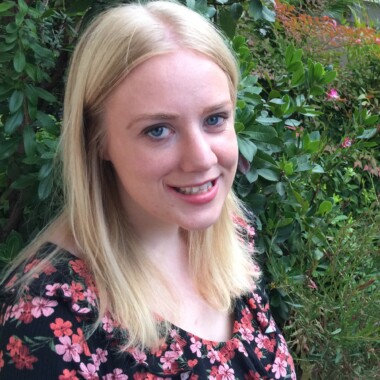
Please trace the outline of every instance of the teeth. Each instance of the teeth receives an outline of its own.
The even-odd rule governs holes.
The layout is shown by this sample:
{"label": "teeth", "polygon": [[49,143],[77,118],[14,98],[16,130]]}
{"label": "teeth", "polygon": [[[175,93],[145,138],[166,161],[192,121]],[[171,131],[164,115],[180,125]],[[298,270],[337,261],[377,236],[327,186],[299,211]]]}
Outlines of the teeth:
{"label": "teeth", "polygon": [[194,187],[189,187],[177,188],[177,191],[183,194],[189,195],[192,194],[198,194],[205,193],[213,186],[211,181],[208,182],[200,186]]}

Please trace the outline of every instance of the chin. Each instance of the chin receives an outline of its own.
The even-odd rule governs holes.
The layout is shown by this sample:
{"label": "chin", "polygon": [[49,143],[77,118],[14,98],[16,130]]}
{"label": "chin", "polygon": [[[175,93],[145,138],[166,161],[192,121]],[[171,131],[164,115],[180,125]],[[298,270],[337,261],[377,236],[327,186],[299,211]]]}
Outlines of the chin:
{"label": "chin", "polygon": [[183,230],[192,231],[200,231],[205,230],[215,224],[218,220],[219,219],[214,217],[207,220],[195,220],[192,222],[188,220],[184,223],[180,225]]}

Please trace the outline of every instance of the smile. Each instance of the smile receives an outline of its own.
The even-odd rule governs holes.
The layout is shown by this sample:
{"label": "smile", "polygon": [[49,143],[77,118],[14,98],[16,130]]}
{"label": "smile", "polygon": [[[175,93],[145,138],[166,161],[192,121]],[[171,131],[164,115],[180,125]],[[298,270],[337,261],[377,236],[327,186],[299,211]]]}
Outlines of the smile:
{"label": "smile", "polygon": [[209,181],[199,186],[187,187],[181,187],[175,188],[176,191],[182,194],[188,195],[199,194],[207,193],[213,186],[213,182],[211,181]]}

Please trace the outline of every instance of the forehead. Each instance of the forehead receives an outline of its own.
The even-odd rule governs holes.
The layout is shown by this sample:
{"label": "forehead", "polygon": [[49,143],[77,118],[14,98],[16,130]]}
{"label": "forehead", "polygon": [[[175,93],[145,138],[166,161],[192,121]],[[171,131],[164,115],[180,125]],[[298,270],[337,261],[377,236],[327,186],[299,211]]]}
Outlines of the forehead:
{"label": "forehead", "polygon": [[221,101],[225,101],[226,97],[232,100],[228,76],[215,62],[205,55],[189,50],[179,50],[179,51],[155,56],[143,62],[132,70],[108,97],[106,104],[118,102],[130,102],[138,98],[142,98],[147,103],[163,103],[167,102],[172,103],[176,103],[177,101],[186,100],[188,95],[197,96],[202,95],[203,100],[219,98]]}

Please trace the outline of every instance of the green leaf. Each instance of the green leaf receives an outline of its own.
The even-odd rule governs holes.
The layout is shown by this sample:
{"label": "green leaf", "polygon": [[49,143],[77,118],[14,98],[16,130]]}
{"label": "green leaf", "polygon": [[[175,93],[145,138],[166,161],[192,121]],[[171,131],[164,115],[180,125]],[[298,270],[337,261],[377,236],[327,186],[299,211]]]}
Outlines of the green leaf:
{"label": "green leaf", "polygon": [[253,183],[257,181],[258,177],[258,173],[257,169],[252,167],[245,175],[249,183]]}
{"label": "green leaf", "polygon": [[312,169],[312,173],[317,173],[321,174],[326,172],[325,171],[324,168],[320,165],[319,164],[315,164]]}
{"label": "green leaf", "polygon": [[299,172],[308,171],[312,169],[312,166],[310,162],[310,155],[304,155],[300,156],[294,157],[290,160],[293,164],[294,170],[295,172]]}
{"label": "green leaf", "polygon": [[15,4],[13,1],[7,1],[9,2],[4,2],[0,4],[0,13],[3,13],[12,8]]}
{"label": "green leaf", "polygon": [[235,21],[238,21],[240,18],[243,12],[243,8],[241,4],[239,3],[233,3],[230,8],[231,14]]}
{"label": "green leaf", "polygon": [[323,215],[325,215],[331,212],[333,207],[332,203],[330,201],[324,200],[320,205],[318,209],[318,214]]}
{"label": "green leaf", "polygon": [[24,53],[19,48],[15,54],[15,55],[13,59],[13,65],[16,71],[16,72],[21,73],[25,67],[26,61]]}
{"label": "green leaf", "polygon": [[256,21],[262,18],[263,18],[263,6],[260,0],[250,0],[249,3],[248,12],[251,17]]}
{"label": "green leaf", "polygon": [[262,124],[262,125],[266,125],[268,126],[277,123],[281,122],[282,120],[278,118],[274,117],[272,117],[260,116],[256,118],[256,122]]}
{"label": "green leaf", "polygon": [[303,54],[303,50],[301,49],[296,49],[294,53],[292,58],[292,62],[301,61],[302,56]]}
{"label": "green leaf", "polygon": [[263,168],[261,169],[257,169],[258,175],[269,181],[279,181],[279,174],[275,171],[271,169],[267,168]]}
{"label": "green leaf", "polygon": [[4,127],[4,129],[7,134],[11,134],[15,132],[20,125],[22,124],[23,120],[23,114],[22,110],[19,110],[18,112],[9,116],[6,121]]}
{"label": "green leaf", "polygon": [[291,80],[291,85],[292,87],[296,87],[305,82],[305,72],[303,67],[302,67],[295,72],[294,73]]}
{"label": "green leaf", "polygon": [[367,116],[364,121],[364,125],[372,125],[376,123],[377,123],[377,122],[379,118],[379,116],[377,115],[370,115],[372,116]]}
{"label": "green leaf", "polygon": [[221,28],[230,39],[234,39],[233,38],[235,34],[236,26],[236,22],[232,15],[230,11],[224,8],[222,8],[219,12],[219,16],[218,21]]}
{"label": "green leaf", "polygon": [[276,226],[277,228],[281,228],[289,225],[295,220],[292,218],[284,218],[280,219]]}
{"label": "green leaf", "polygon": [[24,128],[23,135],[24,148],[26,156],[31,156],[35,153],[36,145],[35,137],[35,133],[32,127],[28,126]]}
{"label": "green leaf", "polygon": [[361,135],[357,136],[358,139],[370,139],[376,135],[377,133],[377,128],[370,128],[372,129],[367,129],[363,131]]}
{"label": "green leaf", "polygon": [[272,100],[271,98],[269,102],[277,105],[282,105],[287,103],[282,99],[278,98],[273,98]]}
{"label": "green leaf", "polygon": [[323,258],[324,254],[323,252],[318,249],[316,249],[313,254],[313,258],[317,261],[319,261]]}
{"label": "green leaf", "polygon": [[46,178],[51,174],[53,167],[52,161],[49,161],[42,165],[39,171],[38,175],[38,179],[41,180],[45,179]]}
{"label": "green leaf", "polygon": [[16,43],[15,42],[10,44],[0,43],[0,53],[4,53],[9,51],[13,49],[16,45]]}
{"label": "green leaf", "polygon": [[275,21],[276,13],[268,8],[269,7],[264,6],[262,12],[263,19],[269,22],[274,23]]}
{"label": "green leaf", "polygon": [[287,68],[288,71],[293,73],[301,69],[302,68],[303,68],[302,62],[298,61],[294,61],[296,62],[292,62]]}
{"label": "green leaf", "polygon": [[8,236],[5,243],[5,248],[1,255],[1,259],[8,263],[11,260],[19,253],[22,248],[24,244],[22,237],[19,233],[13,230],[12,230]]}
{"label": "green leaf", "polygon": [[323,87],[317,85],[313,85],[310,90],[310,94],[314,96],[318,96],[323,95],[325,91]]}
{"label": "green leaf", "polygon": [[32,79],[32,81],[37,81],[36,70],[35,66],[28,63],[26,63],[25,70],[30,79]]}
{"label": "green leaf", "polygon": [[270,141],[278,136],[277,132],[273,127],[269,126],[256,125],[247,130],[246,130],[241,133],[257,141],[264,142],[270,142]]}
{"label": "green leaf", "polygon": [[291,162],[287,162],[284,166],[284,172],[286,176],[289,176],[293,174],[294,172],[293,163]]}
{"label": "green leaf", "polygon": [[290,126],[298,127],[298,126],[302,124],[302,122],[298,120],[294,119],[288,119],[285,121],[285,125]]}
{"label": "green leaf", "polygon": [[18,141],[15,139],[9,139],[11,140],[6,140],[1,142],[0,145],[0,160],[4,160],[8,158],[14,154],[17,150],[18,146]]}
{"label": "green leaf", "polygon": [[25,2],[24,0],[18,0],[18,2],[19,8],[22,13],[26,14],[28,10],[28,6]]}
{"label": "green leaf", "polygon": [[336,78],[337,74],[337,72],[335,71],[330,71],[326,72],[322,80],[322,83],[325,84],[329,84]]}
{"label": "green leaf", "polygon": [[293,45],[289,45],[286,50],[285,57],[285,62],[287,66],[287,67],[291,64],[294,52],[294,50],[295,50]]}
{"label": "green leaf", "polygon": [[33,43],[29,45],[32,50],[41,58],[50,58],[52,55],[52,51],[39,45],[40,44]]}
{"label": "green leaf", "polygon": [[331,333],[331,335],[335,335],[339,334],[342,330],[343,329],[339,328],[335,330]]}
{"label": "green leaf", "polygon": [[22,175],[15,181],[11,184],[11,188],[19,190],[26,188],[30,186],[37,181],[37,173],[27,173],[29,174]]}
{"label": "green leaf", "polygon": [[319,63],[314,64],[314,76],[316,80],[316,81],[320,81],[324,75],[324,69],[321,63],[317,62]]}
{"label": "green leaf", "polygon": [[9,109],[10,113],[14,113],[20,109],[23,103],[24,97],[23,91],[15,90],[9,99]]}
{"label": "green leaf", "polygon": [[41,98],[50,103],[52,103],[56,102],[56,97],[52,94],[49,92],[39,87],[34,87],[33,89],[36,94],[39,98]]}
{"label": "green leaf", "polygon": [[238,136],[238,144],[239,150],[244,157],[250,162],[252,161],[257,152],[257,148],[255,144],[249,140]]}
{"label": "green leaf", "polygon": [[235,129],[236,133],[238,133],[244,131],[245,127],[244,124],[238,121],[236,121],[235,124]]}

